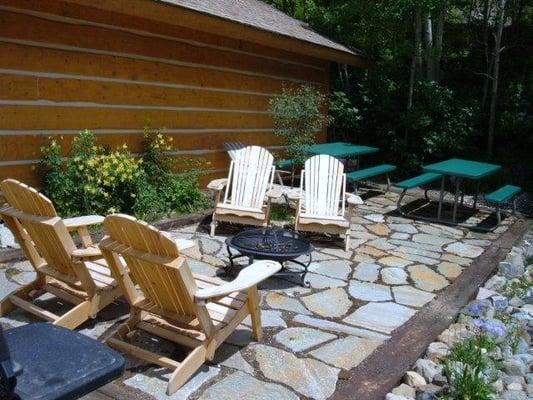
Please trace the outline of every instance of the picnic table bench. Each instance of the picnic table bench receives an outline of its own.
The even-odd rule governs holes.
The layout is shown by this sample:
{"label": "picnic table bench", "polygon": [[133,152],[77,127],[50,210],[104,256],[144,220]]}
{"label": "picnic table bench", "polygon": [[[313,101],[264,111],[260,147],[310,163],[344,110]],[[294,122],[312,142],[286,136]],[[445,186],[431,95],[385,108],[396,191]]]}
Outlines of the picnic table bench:
{"label": "picnic table bench", "polygon": [[485,201],[496,204],[496,210],[498,222],[499,224],[501,221],[501,205],[508,201],[508,200],[513,199],[512,208],[513,206],[513,215],[516,211],[516,195],[521,192],[521,188],[517,186],[511,185],[506,185],[486,195],[485,196]]}
{"label": "picnic table bench", "polygon": [[[417,187],[421,187],[427,184],[442,178],[442,174],[428,172],[393,184],[393,186],[403,189],[397,203],[397,208],[401,215],[406,216],[406,213],[402,210],[401,205],[403,199],[408,189],[412,189]],[[428,189],[426,188],[424,195],[427,201],[429,201],[427,194]]]}
{"label": "picnic table bench", "polygon": [[387,164],[379,165],[351,172],[346,174],[347,180],[351,182],[358,182],[366,179],[372,177],[385,174],[387,178],[387,190],[391,189],[390,188],[390,184],[389,173],[396,170],[397,167],[395,165]]}

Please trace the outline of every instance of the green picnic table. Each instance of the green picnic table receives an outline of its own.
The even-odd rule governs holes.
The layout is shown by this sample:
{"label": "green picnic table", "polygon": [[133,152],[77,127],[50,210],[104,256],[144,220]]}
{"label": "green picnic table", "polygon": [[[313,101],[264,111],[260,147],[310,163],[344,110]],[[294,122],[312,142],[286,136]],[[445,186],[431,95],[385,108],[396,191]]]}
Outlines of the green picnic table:
{"label": "green picnic table", "polygon": [[[444,196],[446,176],[455,178],[454,199],[454,205],[452,217],[452,221],[455,225],[458,202],[459,192],[463,183],[464,179],[476,181],[476,191],[474,197],[473,209],[475,211],[479,192],[479,184],[481,179],[494,173],[500,170],[501,166],[494,164],[453,158],[448,160],[427,165],[423,167],[424,172],[442,174],[437,220],[441,220],[442,209]],[[461,190],[461,204],[463,204],[464,194]]]}
{"label": "green picnic table", "polygon": [[329,155],[336,158],[346,158],[357,157],[366,154],[375,153],[379,151],[379,149],[375,147],[360,145],[353,144],[344,142],[334,142],[332,143],[325,143],[312,145],[308,150],[308,152],[314,155],[324,154]]}
{"label": "green picnic table", "polygon": [[[354,157],[358,157],[365,154],[375,153],[379,151],[379,148],[363,145],[358,145],[345,142],[335,142],[331,143],[323,143],[310,146],[306,151],[312,155],[326,154],[339,159],[345,159]],[[294,168],[294,161],[290,159],[280,159],[275,162],[276,168],[288,170]],[[359,167],[359,162],[357,162],[357,167]]]}

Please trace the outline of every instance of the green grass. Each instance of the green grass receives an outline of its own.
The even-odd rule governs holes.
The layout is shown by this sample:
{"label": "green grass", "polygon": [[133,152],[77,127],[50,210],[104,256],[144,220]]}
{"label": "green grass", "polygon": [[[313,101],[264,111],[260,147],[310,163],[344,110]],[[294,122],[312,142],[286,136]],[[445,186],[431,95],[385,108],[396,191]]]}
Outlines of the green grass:
{"label": "green grass", "polygon": [[279,204],[272,204],[271,206],[270,215],[271,219],[275,221],[290,221],[293,216],[293,213],[291,209],[285,205]]}

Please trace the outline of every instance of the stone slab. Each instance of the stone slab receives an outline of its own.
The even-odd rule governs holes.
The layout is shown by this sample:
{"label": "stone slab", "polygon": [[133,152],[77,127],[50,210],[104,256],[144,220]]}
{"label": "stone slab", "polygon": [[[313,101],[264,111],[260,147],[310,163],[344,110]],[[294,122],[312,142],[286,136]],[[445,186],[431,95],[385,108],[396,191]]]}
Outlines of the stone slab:
{"label": "stone slab", "polygon": [[421,233],[413,236],[412,241],[427,244],[435,246],[440,247],[453,243],[455,240],[451,238],[444,237],[440,235],[434,235],[425,233]]}
{"label": "stone slab", "polygon": [[337,279],[347,279],[351,271],[351,265],[350,261],[346,260],[338,260],[330,260],[322,261],[318,263],[313,263],[309,266],[308,270],[315,273],[328,276],[329,277]]}
{"label": "stone slab", "polygon": [[440,263],[437,268],[438,272],[440,273],[444,276],[449,279],[454,279],[458,277],[461,273],[463,269],[458,264],[444,261]]}
{"label": "stone slab", "polygon": [[389,334],[396,329],[405,323],[415,314],[415,310],[392,302],[385,302],[383,303],[369,303],[359,308],[353,313],[343,320],[345,322],[354,325],[359,326],[379,332]]}
{"label": "stone slab", "polygon": [[344,289],[338,288],[333,288],[308,296],[302,297],[301,300],[310,311],[323,317],[332,318],[338,318],[344,316],[348,311],[352,304]]}
{"label": "stone slab", "polygon": [[415,247],[412,247],[408,245],[405,245],[397,247],[395,251],[399,253],[405,253],[411,255],[421,256],[427,258],[439,259],[440,258],[440,254],[436,252],[423,249]]}
{"label": "stone slab", "polygon": [[380,266],[374,263],[368,262],[361,263],[354,269],[353,278],[359,280],[367,282],[375,282],[377,279],[379,274]]}
{"label": "stone slab", "polygon": [[348,283],[346,281],[338,279],[328,277],[320,274],[308,273],[305,278],[309,283],[311,288],[318,289],[330,288],[343,287],[347,286]]}
{"label": "stone slab", "polygon": [[449,285],[449,282],[441,275],[437,273],[428,267],[424,265],[415,265],[407,267],[411,278],[414,282],[417,287],[423,290],[432,292],[440,290]]}
{"label": "stone slab", "polygon": [[294,352],[300,352],[336,338],[335,335],[312,328],[300,327],[292,327],[283,330],[274,336],[275,340]]}
{"label": "stone slab", "polygon": [[407,284],[407,273],[403,269],[399,268],[384,268],[381,272],[381,276],[384,283],[390,285],[400,285]]}
{"label": "stone slab", "polygon": [[394,296],[396,302],[403,305],[415,307],[419,308],[423,306],[430,301],[435,297],[435,295],[412,287],[412,286],[404,285],[406,286],[402,286],[394,287],[392,289]]}
{"label": "stone slab", "polygon": [[311,352],[311,355],[331,365],[348,370],[354,368],[376,349],[382,343],[379,341],[351,336],[336,340],[321,347]]}
{"label": "stone slab", "polygon": [[204,365],[177,391],[170,396],[167,396],[166,391],[170,374],[167,369],[159,368],[152,368],[146,371],[141,374],[137,374],[124,381],[124,384],[142,391],[152,396],[157,400],[187,400],[199,387],[219,374],[220,369],[213,367],[209,367]]}
{"label": "stone slab", "polygon": [[457,255],[461,257],[470,258],[476,258],[480,256],[485,250],[481,247],[458,242],[448,245],[445,249],[446,251]]}
{"label": "stone slab", "polygon": [[391,251],[391,254],[397,257],[403,258],[408,260],[411,261],[423,264],[431,265],[435,265],[441,262],[437,259],[426,257],[419,255],[394,251]]}
{"label": "stone slab", "polygon": [[[220,365],[237,370],[245,372],[251,375],[254,375],[254,368],[245,360],[240,351],[235,351],[234,353],[228,356],[222,361],[221,360]],[[215,362],[224,348],[225,347],[227,348],[230,347],[235,350],[234,346],[227,345],[223,345],[215,352]]]}
{"label": "stone slab", "polygon": [[314,359],[308,358],[299,358],[288,352],[269,346],[260,344],[253,346],[255,357],[261,371],[267,379],[285,384],[301,394],[315,400],[325,400],[331,396],[335,390],[338,377],[339,369],[330,366]]}
{"label": "stone slab", "polygon": [[458,256],[453,254],[446,253],[441,256],[441,260],[442,260],[458,264],[459,265],[465,267],[470,265],[473,261],[472,259],[461,257]]}
{"label": "stone slab", "polygon": [[278,293],[272,292],[267,294],[265,300],[269,307],[276,309],[279,309],[297,313],[300,314],[311,314],[297,299],[284,296]]}
{"label": "stone slab", "polygon": [[416,234],[419,232],[418,231],[415,226],[414,226],[410,224],[402,224],[392,223],[388,225],[391,230],[399,232],[409,234]]}
{"label": "stone slab", "polygon": [[365,338],[375,339],[376,340],[383,341],[391,338],[387,335],[364,329],[327,320],[315,318],[304,315],[297,315],[293,320],[294,322],[314,327],[336,333],[339,332],[347,334],[354,335]]}
{"label": "stone slab", "polygon": [[391,292],[389,287],[384,285],[372,283],[364,282],[360,282],[354,280],[350,282],[349,289],[350,295],[356,299],[367,301],[385,301],[392,300]]}
{"label": "stone slab", "polygon": [[[281,311],[271,310],[261,310],[261,320],[263,328],[276,327],[285,327],[287,326],[285,321],[282,317]],[[244,319],[242,323],[247,326],[251,326],[251,320],[250,315]]]}
{"label": "stone slab", "polygon": [[395,256],[387,256],[382,258],[381,258],[377,261],[380,263],[387,266],[394,267],[404,268],[406,266],[413,264],[413,261],[407,260],[407,259]]}
{"label": "stone slab", "polygon": [[298,400],[299,396],[292,392],[288,389],[281,385],[262,381],[242,372],[238,371],[226,377],[220,381],[209,387],[200,395],[199,400],[220,400],[241,399],[270,400],[278,400],[282,399],[291,400]]}

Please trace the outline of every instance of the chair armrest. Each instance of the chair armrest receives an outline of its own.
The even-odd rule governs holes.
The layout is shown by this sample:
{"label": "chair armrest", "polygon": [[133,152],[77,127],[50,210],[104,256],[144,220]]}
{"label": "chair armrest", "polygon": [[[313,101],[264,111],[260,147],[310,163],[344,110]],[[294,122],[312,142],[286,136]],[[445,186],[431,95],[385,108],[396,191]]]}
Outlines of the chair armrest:
{"label": "chair armrest", "polygon": [[282,188],[278,185],[273,185],[271,189],[266,193],[266,196],[270,198],[277,198],[281,197],[283,193]]}
{"label": "chair armrest", "polygon": [[276,169],[276,173],[288,175],[290,175],[294,172],[291,171]]}
{"label": "chair armrest", "polygon": [[351,206],[360,205],[364,203],[362,199],[359,196],[352,194],[347,193],[346,196],[346,200],[348,204],[349,205]]}
{"label": "chair armrest", "polygon": [[220,179],[216,179],[211,181],[207,186],[208,189],[218,191],[222,190],[227,184],[227,178],[222,178]]}
{"label": "chair armrest", "polygon": [[87,247],[89,248],[78,249],[74,250],[71,255],[72,259],[75,260],[86,261],[90,260],[99,259],[103,257],[99,248],[95,247]]}
{"label": "chair armrest", "polygon": [[72,230],[78,229],[78,228],[91,225],[102,224],[105,218],[105,217],[97,215],[88,215],[90,216],[85,216],[70,218],[62,219],[67,229]]}
{"label": "chair armrest", "polygon": [[195,292],[195,302],[202,302],[208,299],[221,297],[236,292],[246,290],[255,286],[259,283],[268,278],[277,272],[282,268],[281,264],[277,262],[268,260],[262,260],[256,262],[242,270],[236,278],[232,281],[216,287],[202,289]]}

